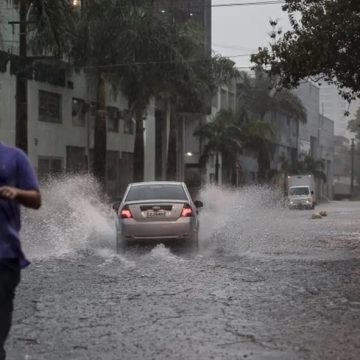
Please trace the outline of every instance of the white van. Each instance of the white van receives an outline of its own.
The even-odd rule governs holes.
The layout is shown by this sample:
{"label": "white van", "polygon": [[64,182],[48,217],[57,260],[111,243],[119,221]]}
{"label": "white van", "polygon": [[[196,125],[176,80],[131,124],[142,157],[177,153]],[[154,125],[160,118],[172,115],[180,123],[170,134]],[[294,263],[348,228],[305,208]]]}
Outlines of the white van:
{"label": "white van", "polygon": [[292,176],[288,176],[288,202],[289,208],[304,208],[313,209],[316,204],[316,196],[314,176],[312,175],[296,175]]}

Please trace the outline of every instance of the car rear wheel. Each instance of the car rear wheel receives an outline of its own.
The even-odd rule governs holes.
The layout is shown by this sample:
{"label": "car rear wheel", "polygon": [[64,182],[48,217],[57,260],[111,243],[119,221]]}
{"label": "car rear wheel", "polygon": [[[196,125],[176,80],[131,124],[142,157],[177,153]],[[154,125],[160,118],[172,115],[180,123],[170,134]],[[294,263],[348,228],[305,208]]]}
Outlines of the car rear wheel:
{"label": "car rear wheel", "polygon": [[117,234],[116,243],[116,252],[119,254],[124,254],[126,252],[127,246],[127,242],[121,235]]}
{"label": "car rear wheel", "polygon": [[185,249],[188,254],[192,254],[196,255],[197,254],[199,249],[199,244],[198,237],[199,236],[195,235],[194,236],[192,239],[188,239],[185,244]]}

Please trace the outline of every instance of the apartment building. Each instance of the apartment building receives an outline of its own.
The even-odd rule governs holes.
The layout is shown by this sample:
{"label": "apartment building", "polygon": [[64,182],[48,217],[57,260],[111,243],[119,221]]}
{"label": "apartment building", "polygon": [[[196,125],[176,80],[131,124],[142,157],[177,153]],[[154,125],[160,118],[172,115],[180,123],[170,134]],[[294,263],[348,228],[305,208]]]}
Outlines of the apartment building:
{"label": "apartment building", "polygon": [[[28,82],[28,154],[41,178],[56,174],[69,173],[90,172],[92,167],[95,109],[95,90],[92,80],[88,78],[82,73],[76,73],[65,68],[61,69],[43,63],[35,64],[36,72]],[[126,117],[127,107],[127,101],[121,94],[116,97],[112,96],[110,85],[107,89],[107,150],[108,164],[106,181],[109,194],[114,195],[128,183],[132,176],[132,164],[134,140],[134,124]],[[16,56],[10,56],[6,53],[0,51],[0,57],[7,66],[0,67],[0,140],[10,144],[15,144],[15,126]]]}
{"label": "apartment building", "polygon": [[319,86],[307,80],[301,84],[294,92],[301,100],[306,110],[307,116],[307,123],[300,123],[298,144],[300,157],[304,154],[309,154],[316,160],[322,161],[324,165],[323,171],[326,175],[326,181],[317,181],[317,191],[320,197],[328,198],[332,198],[333,171],[334,165],[334,140],[335,124],[333,120],[323,115],[322,116],[320,90]]}

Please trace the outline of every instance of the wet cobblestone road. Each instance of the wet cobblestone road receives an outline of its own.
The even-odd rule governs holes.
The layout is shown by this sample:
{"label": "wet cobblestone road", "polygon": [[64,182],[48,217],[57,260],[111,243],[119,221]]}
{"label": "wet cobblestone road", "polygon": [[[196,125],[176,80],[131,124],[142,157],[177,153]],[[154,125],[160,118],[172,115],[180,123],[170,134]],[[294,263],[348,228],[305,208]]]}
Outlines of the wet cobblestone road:
{"label": "wet cobblestone road", "polygon": [[211,240],[202,240],[200,253],[195,258],[174,254],[164,247],[131,249],[124,257],[115,256],[111,246],[84,249],[58,257],[47,257],[33,260],[32,266],[25,270],[17,294],[13,328],[7,345],[9,360],[152,359],[337,359],[356,360],[360,358],[360,203],[339,202],[324,205],[320,208],[328,211],[328,216],[320,220],[310,220],[311,211],[289,211],[285,209],[257,212],[256,219],[249,225],[241,227],[237,221],[222,224],[213,234]]}

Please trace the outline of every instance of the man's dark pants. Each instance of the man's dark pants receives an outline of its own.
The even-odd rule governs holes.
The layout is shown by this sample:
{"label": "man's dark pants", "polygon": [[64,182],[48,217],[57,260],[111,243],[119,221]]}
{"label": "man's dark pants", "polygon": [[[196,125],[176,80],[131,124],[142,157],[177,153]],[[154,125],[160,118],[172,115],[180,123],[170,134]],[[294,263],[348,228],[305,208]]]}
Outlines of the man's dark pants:
{"label": "man's dark pants", "polygon": [[19,265],[17,261],[9,260],[0,260],[0,360],[5,360],[5,353],[4,346],[5,342],[10,330],[12,318],[13,306],[13,302],[15,294],[15,290],[20,280],[20,269]]}

